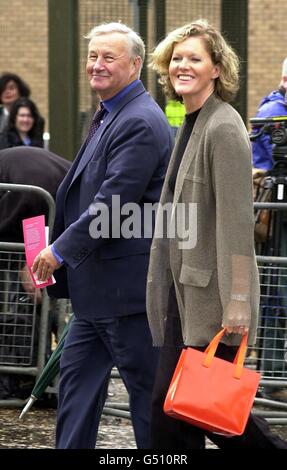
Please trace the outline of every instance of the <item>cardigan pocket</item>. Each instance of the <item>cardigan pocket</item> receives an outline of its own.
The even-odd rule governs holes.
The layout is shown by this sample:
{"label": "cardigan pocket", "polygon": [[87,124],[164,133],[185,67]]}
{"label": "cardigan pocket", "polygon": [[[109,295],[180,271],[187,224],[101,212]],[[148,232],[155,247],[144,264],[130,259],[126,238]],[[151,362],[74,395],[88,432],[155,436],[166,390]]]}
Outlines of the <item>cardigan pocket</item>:
{"label": "cardigan pocket", "polygon": [[214,270],[204,269],[192,268],[187,265],[183,264],[182,265],[179,280],[180,283],[187,285],[198,287],[207,287],[210,281],[213,271]]}

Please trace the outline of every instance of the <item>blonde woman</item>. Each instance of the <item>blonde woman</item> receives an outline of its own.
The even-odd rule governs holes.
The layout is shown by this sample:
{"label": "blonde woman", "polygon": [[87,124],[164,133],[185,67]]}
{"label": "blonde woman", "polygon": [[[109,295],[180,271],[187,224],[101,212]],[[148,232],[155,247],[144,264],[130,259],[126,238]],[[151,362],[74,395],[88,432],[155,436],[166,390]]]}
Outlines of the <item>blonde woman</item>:
{"label": "blonde woman", "polygon": [[[267,422],[256,417],[250,417],[245,433],[241,437],[229,438],[207,432],[186,423],[167,416],[163,411],[164,399],[182,348],[190,346],[203,350],[218,331],[225,325],[228,333],[223,339],[217,351],[219,357],[232,361],[243,334],[248,332],[250,345],[255,342],[259,300],[259,282],[253,243],[254,220],[253,215],[251,155],[248,135],[242,119],[229,103],[235,97],[238,86],[238,58],[219,32],[202,19],[172,31],[157,47],[152,56],[152,66],[158,73],[168,97],[182,101],[186,110],[185,122],[179,132],[166,176],[160,202],[164,206],[172,202],[173,208],[171,224],[175,220],[175,236],[155,237],[152,245],[148,276],[147,299],[148,317],[154,344],[161,347],[161,355],[153,394],[152,413],[151,448],[182,449],[204,448],[206,435],[221,448],[250,447],[261,448],[286,447],[284,441],[270,433]],[[180,219],[178,212],[179,203],[187,206],[195,202],[197,210],[196,223],[190,225],[190,233],[197,226],[196,243],[191,247],[184,243],[180,235],[184,229],[178,225]],[[156,233],[166,233],[158,228],[162,220],[158,216]]]}

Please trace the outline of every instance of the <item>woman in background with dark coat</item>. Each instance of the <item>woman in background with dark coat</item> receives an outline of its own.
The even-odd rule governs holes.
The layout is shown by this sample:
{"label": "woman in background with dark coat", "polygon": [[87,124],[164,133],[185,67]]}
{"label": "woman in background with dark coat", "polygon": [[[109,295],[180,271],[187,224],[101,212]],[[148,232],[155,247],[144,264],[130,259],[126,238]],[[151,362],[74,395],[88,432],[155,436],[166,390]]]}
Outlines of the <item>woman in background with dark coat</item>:
{"label": "woman in background with dark coat", "polygon": [[28,98],[23,97],[16,100],[11,107],[7,128],[0,136],[0,149],[8,148],[18,146],[25,145],[39,147],[44,147],[43,136],[43,121],[34,102]]}
{"label": "woman in background with dark coat", "polygon": [[30,88],[18,75],[8,72],[4,72],[0,77],[0,133],[4,132],[6,128],[8,121],[11,108],[13,104],[18,98],[23,97],[29,98],[31,92]]}

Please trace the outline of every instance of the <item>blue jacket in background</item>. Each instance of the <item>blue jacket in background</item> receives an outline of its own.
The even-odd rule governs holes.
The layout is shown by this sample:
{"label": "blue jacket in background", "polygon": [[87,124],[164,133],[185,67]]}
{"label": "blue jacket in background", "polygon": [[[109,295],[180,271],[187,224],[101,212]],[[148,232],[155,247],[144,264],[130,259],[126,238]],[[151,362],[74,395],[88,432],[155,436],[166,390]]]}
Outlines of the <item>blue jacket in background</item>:
{"label": "blue jacket in background", "polygon": [[[270,135],[264,133],[252,143],[253,163],[254,168],[260,168],[265,170],[269,170],[273,167],[272,152],[272,144],[270,139]],[[287,116],[287,104],[282,93],[278,90],[275,91],[271,92],[268,96],[264,97],[259,106],[256,118],[262,118],[278,116]],[[256,133],[255,129],[252,133]]]}

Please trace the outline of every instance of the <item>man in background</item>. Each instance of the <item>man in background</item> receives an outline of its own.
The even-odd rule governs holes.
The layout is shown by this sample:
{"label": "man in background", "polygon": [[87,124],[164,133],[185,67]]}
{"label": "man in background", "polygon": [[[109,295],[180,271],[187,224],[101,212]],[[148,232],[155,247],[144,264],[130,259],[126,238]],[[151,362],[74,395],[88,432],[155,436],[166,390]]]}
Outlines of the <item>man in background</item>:
{"label": "man in background", "polygon": [[[284,59],[282,66],[281,80],[278,89],[271,92],[268,96],[264,97],[259,106],[256,118],[264,118],[278,116],[287,116],[287,58]],[[252,149],[254,173],[259,175],[258,169],[265,171],[272,169],[273,164],[272,153],[272,145],[269,134],[264,133],[252,143]]]}
{"label": "man in background", "polygon": [[[38,314],[42,298],[42,290],[34,288],[23,254],[2,251],[0,263],[0,304],[1,328],[0,332],[1,340],[1,361],[10,361],[12,356],[15,364],[21,364],[24,349],[20,346],[21,338],[25,336],[31,327],[30,322],[35,321],[35,330],[32,363],[36,364],[39,329],[39,315],[33,320],[34,303],[38,304],[37,310]],[[32,185],[45,189],[55,199],[57,189],[71,165],[68,161],[49,151],[38,147],[28,147],[23,146],[0,150],[0,183]],[[49,207],[44,198],[34,192],[20,192],[3,190],[0,186],[0,242],[23,243],[22,219],[44,214],[48,226]],[[29,395],[34,383],[28,375],[2,373],[0,377],[0,399],[20,398],[25,399]],[[54,299],[50,304],[47,352],[47,357],[50,353],[52,332],[57,336],[56,300]]]}
{"label": "man in background", "polygon": [[[275,276],[264,276],[261,292],[263,304],[268,303],[264,307],[264,318],[262,319],[261,336],[263,335],[261,364],[267,377],[287,377],[287,371],[286,355],[287,347],[286,329],[287,325],[286,311],[287,303],[286,269],[282,267],[276,271],[277,286],[272,287],[272,296],[270,296],[270,287],[274,282]],[[280,161],[280,167],[275,167],[272,152],[274,145],[271,141],[271,134],[263,132],[252,144],[253,166],[253,172],[255,196],[260,194],[261,201],[287,202],[287,185],[284,186],[281,200],[277,199],[278,193],[278,184],[273,182],[272,189],[267,190],[264,184],[264,177],[271,173],[274,178],[287,175],[287,154],[285,167]],[[255,240],[259,243],[256,247],[257,254],[261,254],[269,256],[287,256],[287,215],[285,210],[282,214],[282,218],[276,230],[272,226],[275,219],[271,211],[262,211],[255,227]],[[267,118],[279,116],[287,116],[287,57],[282,64],[281,78],[278,89],[273,91],[261,101],[255,118]],[[274,400],[287,401],[287,391],[285,387],[280,388],[269,385],[264,387],[263,396]],[[261,128],[260,126],[254,128],[253,133],[257,133]],[[277,304],[277,308],[271,307]],[[282,276],[279,275],[282,269]],[[268,290],[266,294],[266,284]]]}
{"label": "man in background", "polygon": [[[42,148],[30,147],[23,146],[0,150],[0,183],[7,183],[31,185],[38,186],[46,190],[55,199],[57,190],[60,184],[72,164],[63,158],[49,151]],[[46,223],[48,225],[48,207],[44,199],[31,192],[16,192],[0,191],[0,240],[8,242],[23,242],[22,224],[22,220],[26,218],[43,214],[45,215]]]}

